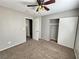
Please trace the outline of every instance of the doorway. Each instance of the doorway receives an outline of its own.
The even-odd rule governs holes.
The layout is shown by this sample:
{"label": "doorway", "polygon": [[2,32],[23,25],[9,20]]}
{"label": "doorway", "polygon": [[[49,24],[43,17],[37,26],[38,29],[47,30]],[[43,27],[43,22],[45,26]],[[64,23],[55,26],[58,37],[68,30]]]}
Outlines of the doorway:
{"label": "doorway", "polygon": [[26,19],[26,36],[27,40],[28,40],[32,39],[33,35],[32,33],[33,29],[32,23],[32,19]]}
{"label": "doorway", "polygon": [[49,22],[50,26],[49,24],[50,29],[49,27],[49,31],[50,35],[49,33],[50,41],[52,41],[57,42],[58,40],[57,41],[58,37],[58,33],[59,23],[59,19],[50,19]]}

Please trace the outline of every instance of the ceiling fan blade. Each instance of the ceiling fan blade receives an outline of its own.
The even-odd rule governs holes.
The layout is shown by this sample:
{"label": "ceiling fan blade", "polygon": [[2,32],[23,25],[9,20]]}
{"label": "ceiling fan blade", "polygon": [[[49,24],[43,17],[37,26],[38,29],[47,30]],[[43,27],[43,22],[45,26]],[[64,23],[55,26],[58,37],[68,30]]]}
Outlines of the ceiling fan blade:
{"label": "ceiling fan blade", "polygon": [[51,4],[56,2],[54,1],[56,0],[49,0],[49,1],[42,3],[45,5]]}
{"label": "ceiling fan blade", "polygon": [[27,5],[27,7],[34,7],[39,5]]}
{"label": "ceiling fan blade", "polygon": [[37,0],[38,5],[41,5],[41,1],[39,0]]}
{"label": "ceiling fan blade", "polygon": [[49,11],[49,8],[48,8],[44,6],[44,9],[48,11]]}
{"label": "ceiling fan blade", "polygon": [[42,2],[44,2],[44,0],[39,0]]}
{"label": "ceiling fan blade", "polygon": [[44,2],[44,0],[37,0],[38,5],[42,5]]}

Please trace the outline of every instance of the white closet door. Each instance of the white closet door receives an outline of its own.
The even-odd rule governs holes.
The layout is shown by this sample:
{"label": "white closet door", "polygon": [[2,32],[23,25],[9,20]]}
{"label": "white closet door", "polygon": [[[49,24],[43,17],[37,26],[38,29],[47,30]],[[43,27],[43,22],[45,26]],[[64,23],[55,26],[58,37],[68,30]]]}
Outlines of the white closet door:
{"label": "white closet door", "polygon": [[60,18],[59,25],[58,39],[58,44],[59,44],[72,48],[74,48],[74,44],[76,32],[77,25],[78,17],[70,17],[66,18]]}

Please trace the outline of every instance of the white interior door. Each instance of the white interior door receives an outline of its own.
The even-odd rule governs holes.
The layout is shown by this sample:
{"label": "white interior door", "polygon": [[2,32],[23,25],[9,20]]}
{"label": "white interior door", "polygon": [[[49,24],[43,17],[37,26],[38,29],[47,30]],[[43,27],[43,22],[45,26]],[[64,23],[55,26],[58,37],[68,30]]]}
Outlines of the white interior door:
{"label": "white interior door", "polygon": [[42,20],[38,17],[34,19],[33,22],[33,39],[38,40],[40,37],[40,28],[41,30],[40,25],[40,20]]}
{"label": "white interior door", "polygon": [[58,39],[58,43],[65,46],[72,48],[74,48],[74,44],[76,32],[77,25],[78,17],[70,17],[66,18],[60,18],[59,25]]}

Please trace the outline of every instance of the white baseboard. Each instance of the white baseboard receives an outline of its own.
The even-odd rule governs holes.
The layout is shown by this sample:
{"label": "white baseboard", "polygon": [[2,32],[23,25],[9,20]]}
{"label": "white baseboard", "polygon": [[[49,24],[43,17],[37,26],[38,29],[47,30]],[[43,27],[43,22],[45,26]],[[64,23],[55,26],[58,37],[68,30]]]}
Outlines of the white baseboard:
{"label": "white baseboard", "polygon": [[6,47],[2,49],[0,49],[0,51],[3,51],[10,48],[21,44],[26,42],[27,41],[22,41],[14,45],[12,45],[8,47]]}
{"label": "white baseboard", "polygon": [[75,49],[74,50],[74,54],[75,52],[76,59],[78,59],[77,53]]}

